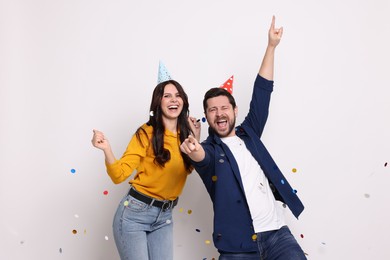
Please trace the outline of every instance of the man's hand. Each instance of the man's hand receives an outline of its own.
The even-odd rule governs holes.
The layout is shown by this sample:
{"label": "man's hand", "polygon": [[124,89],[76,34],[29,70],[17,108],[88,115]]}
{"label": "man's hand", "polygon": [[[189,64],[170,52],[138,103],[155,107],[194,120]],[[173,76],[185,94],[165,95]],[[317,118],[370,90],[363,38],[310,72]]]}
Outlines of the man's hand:
{"label": "man's hand", "polygon": [[276,47],[279,43],[283,34],[283,27],[277,28],[275,28],[275,15],[274,17],[273,15],[271,25],[268,34],[269,39],[268,40],[268,44],[273,47]]}
{"label": "man's hand", "polygon": [[283,27],[277,28],[275,28],[275,16],[273,16],[270,28],[268,32],[268,45],[259,70],[259,75],[268,80],[273,80],[274,78],[274,58],[276,46],[278,45],[281,39],[283,32]]}
{"label": "man's hand", "polygon": [[201,149],[201,146],[198,141],[194,136],[190,135],[189,135],[187,139],[186,138],[180,146],[181,151],[186,154],[190,156],[193,153],[195,153]]}

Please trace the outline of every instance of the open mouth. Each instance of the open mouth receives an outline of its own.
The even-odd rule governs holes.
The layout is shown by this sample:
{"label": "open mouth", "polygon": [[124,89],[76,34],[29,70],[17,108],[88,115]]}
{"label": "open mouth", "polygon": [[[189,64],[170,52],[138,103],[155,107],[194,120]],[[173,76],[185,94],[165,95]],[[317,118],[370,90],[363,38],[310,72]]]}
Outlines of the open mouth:
{"label": "open mouth", "polygon": [[219,128],[225,128],[227,125],[227,120],[225,119],[221,120],[218,120],[216,123]]}
{"label": "open mouth", "polygon": [[173,106],[168,106],[168,109],[172,111],[176,111],[178,109],[178,105],[171,105]]}

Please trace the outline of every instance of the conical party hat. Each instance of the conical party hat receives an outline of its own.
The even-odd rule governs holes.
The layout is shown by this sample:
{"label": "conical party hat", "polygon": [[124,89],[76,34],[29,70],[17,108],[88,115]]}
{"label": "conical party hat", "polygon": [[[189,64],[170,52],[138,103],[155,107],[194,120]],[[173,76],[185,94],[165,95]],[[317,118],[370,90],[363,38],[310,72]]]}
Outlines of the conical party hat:
{"label": "conical party hat", "polygon": [[224,88],[226,90],[231,94],[233,94],[233,80],[234,76],[232,75],[227,81],[220,86],[220,88]]}
{"label": "conical party hat", "polygon": [[169,73],[164,64],[160,61],[159,64],[158,78],[157,83],[158,84],[172,79]]}

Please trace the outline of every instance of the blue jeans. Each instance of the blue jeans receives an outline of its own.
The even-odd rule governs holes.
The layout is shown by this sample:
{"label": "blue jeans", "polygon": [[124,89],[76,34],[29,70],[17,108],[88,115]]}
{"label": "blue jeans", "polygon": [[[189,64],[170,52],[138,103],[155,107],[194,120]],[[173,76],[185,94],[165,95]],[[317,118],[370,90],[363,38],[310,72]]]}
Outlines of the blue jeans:
{"label": "blue jeans", "polygon": [[120,256],[122,260],[159,260],[163,259],[169,260],[173,259],[173,233],[172,208],[164,211],[160,208],[146,204],[127,194],[121,201],[116,212],[113,223],[113,230],[115,242]]}
{"label": "blue jeans", "polygon": [[257,233],[257,238],[258,252],[236,253],[220,252],[219,260],[286,260],[303,260],[307,259],[303,251],[291,233],[287,226],[284,226],[278,230],[273,231],[269,231]]}

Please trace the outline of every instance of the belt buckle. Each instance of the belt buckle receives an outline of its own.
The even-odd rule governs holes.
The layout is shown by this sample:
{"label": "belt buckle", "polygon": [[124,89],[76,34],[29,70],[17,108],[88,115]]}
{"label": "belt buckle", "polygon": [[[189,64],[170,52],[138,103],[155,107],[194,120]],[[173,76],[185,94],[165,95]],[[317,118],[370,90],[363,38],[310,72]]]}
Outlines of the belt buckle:
{"label": "belt buckle", "polygon": [[173,204],[171,201],[164,201],[162,207],[161,207],[163,211],[165,211],[169,209],[170,209]]}

